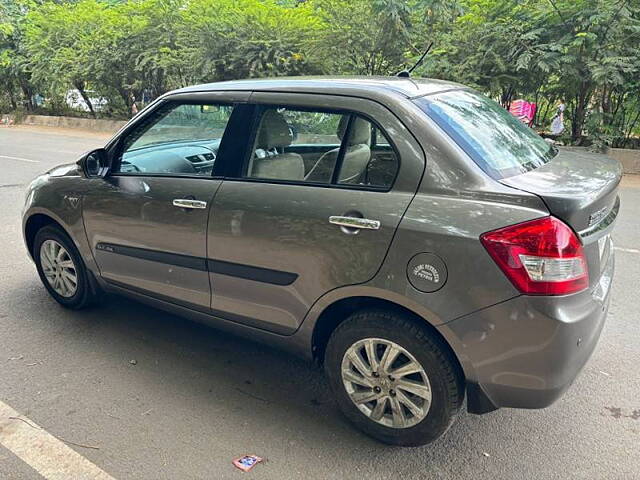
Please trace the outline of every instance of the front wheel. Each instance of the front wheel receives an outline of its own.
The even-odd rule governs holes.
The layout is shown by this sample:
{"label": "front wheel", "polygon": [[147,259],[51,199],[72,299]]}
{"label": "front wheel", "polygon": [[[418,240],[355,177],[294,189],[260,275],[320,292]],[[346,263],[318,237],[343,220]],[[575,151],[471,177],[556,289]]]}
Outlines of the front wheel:
{"label": "front wheel", "polygon": [[87,270],[81,257],[71,239],[60,229],[54,226],[46,226],[39,230],[35,237],[33,255],[40,278],[51,296],[60,304],[71,309],[79,309],[89,306],[97,299],[90,285]]}
{"label": "front wheel", "polygon": [[464,394],[463,380],[455,360],[442,341],[425,328],[399,315],[383,311],[372,310],[355,313],[341,324],[333,333],[328,344],[325,357],[325,370],[340,407],[347,418],[366,434],[384,443],[405,446],[418,446],[431,442],[440,436],[449,428],[461,406]]}

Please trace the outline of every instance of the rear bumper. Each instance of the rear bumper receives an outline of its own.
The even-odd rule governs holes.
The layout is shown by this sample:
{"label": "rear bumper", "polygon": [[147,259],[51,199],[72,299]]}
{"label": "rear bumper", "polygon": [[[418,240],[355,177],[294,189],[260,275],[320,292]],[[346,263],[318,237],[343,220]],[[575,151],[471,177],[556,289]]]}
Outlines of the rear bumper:
{"label": "rear bumper", "polygon": [[561,297],[520,296],[458,319],[440,327],[445,337],[449,337],[456,353],[461,360],[468,381],[469,409],[472,413],[483,413],[499,407],[528,408],[543,408],[554,402],[566,391],[588,360],[595,348],[604,324],[608,309],[611,280],[614,272],[614,261],[612,255],[595,289],[578,294]]}

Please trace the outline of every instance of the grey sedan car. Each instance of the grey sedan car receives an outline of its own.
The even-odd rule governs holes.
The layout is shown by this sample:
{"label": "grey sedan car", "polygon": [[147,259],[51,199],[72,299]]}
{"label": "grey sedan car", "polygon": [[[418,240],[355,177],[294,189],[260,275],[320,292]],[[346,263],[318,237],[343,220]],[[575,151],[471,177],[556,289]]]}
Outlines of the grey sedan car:
{"label": "grey sedan car", "polygon": [[446,431],[465,402],[469,412],[480,414],[502,407],[541,408],[550,405],[569,387],[594,350],[605,320],[614,265],[610,236],[619,208],[620,164],[604,156],[557,150],[493,101],[462,85],[427,79],[358,77],[338,78],[321,77],[238,81],[189,87],[164,95],[131,120],[107,145],[39,177],[28,187],[23,224],[25,243],[46,289],[63,306],[79,310],[110,292],[126,295],[207,324],[290,350],[323,365],[340,409],[361,431],[385,443],[410,446],[431,442]]}

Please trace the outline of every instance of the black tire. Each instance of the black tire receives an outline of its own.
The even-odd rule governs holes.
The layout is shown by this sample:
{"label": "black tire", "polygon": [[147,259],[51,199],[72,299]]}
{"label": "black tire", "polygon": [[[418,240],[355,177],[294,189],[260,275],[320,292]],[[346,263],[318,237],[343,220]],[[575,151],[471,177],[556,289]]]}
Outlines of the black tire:
{"label": "black tire", "polygon": [[[98,297],[89,281],[89,273],[78,251],[73,242],[63,230],[53,225],[49,225],[42,228],[37,232],[34,240],[33,251],[33,256],[41,281],[49,293],[58,303],[67,308],[76,310],[85,308],[94,304]],[[74,265],[77,278],[77,285],[75,293],[71,296],[67,297],[61,295],[52,288],[44,273],[40,254],[42,244],[48,240],[53,240],[62,245],[69,255]]]}
{"label": "black tire", "polygon": [[[446,432],[455,419],[464,399],[464,380],[458,364],[449,349],[439,338],[417,322],[394,313],[378,310],[368,310],[355,313],[338,326],[331,336],[327,346],[324,363],[326,373],[340,408],[346,417],[358,428],[366,434],[386,444],[405,446],[419,446],[432,442]],[[395,428],[383,425],[371,419],[358,409],[349,396],[342,381],[341,366],[346,351],[357,342],[367,338],[378,338],[394,342],[409,352],[422,367],[428,377],[431,389],[431,404],[424,418],[417,424],[404,428]]]}

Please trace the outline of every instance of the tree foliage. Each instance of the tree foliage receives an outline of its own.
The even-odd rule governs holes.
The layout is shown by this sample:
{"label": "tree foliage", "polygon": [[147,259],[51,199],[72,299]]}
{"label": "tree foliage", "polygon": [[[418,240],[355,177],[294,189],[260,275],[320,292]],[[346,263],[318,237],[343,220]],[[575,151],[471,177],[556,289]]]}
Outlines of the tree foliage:
{"label": "tree foliage", "polygon": [[46,99],[44,105],[50,112],[65,109],[64,97],[69,89],[77,89],[90,106],[90,97],[105,97],[109,106],[93,115],[128,115],[133,100],[152,99],[169,90],[190,84],[248,77],[314,74],[390,75],[413,64],[431,41],[435,46],[416,74],[453,80],[476,87],[508,107],[514,98],[525,98],[539,104],[537,123],[541,129],[548,126],[560,98],[566,102],[570,139],[579,144],[587,135],[592,143],[628,145],[640,126],[640,0],[0,0],[0,110],[37,109],[36,94]]}

